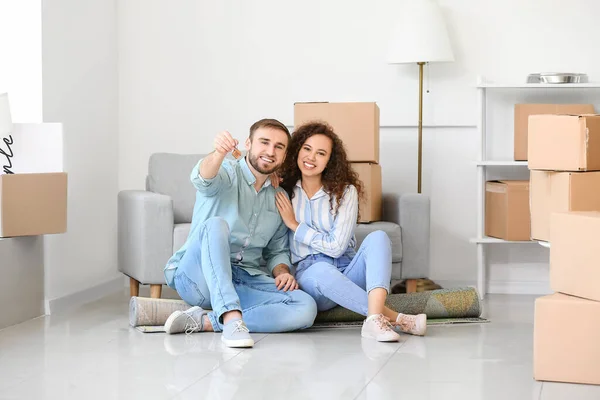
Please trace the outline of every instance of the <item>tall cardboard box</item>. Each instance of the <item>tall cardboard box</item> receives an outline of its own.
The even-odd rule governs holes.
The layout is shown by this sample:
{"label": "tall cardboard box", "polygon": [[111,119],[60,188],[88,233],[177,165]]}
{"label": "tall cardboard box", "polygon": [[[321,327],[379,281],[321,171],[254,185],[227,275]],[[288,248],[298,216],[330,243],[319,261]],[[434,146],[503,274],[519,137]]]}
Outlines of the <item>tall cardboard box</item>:
{"label": "tall cardboard box", "polygon": [[363,184],[364,194],[359,204],[360,216],[360,222],[369,222],[378,221],[381,219],[382,211],[382,182],[381,167],[379,164],[369,163],[351,163],[352,168],[358,175]]}
{"label": "tall cardboard box", "polygon": [[531,238],[535,240],[551,241],[550,228],[550,217],[552,212],[583,211],[600,211],[600,172],[564,172],[533,170],[530,173],[530,198],[531,220]]}
{"label": "tall cardboard box", "polygon": [[534,343],[533,350],[534,362],[533,375],[536,380],[588,384],[600,384],[600,341],[598,341],[598,332],[600,332],[600,302],[588,300],[559,293],[537,298],[535,302],[534,333]]}
{"label": "tall cardboard box", "polygon": [[530,115],[549,114],[595,114],[594,106],[591,104],[515,104],[514,111],[514,160],[519,161],[527,161],[528,157],[528,120]]}
{"label": "tall cardboard box", "polygon": [[332,126],[333,130],[342,140],[347,150],[349,161],[356,162],[379,163],[380,159],[380,137],[379,132],[380,110],[375,102],[348,102],[340,103],[318,102],[311,102],[307,103],[294,103],[294,121],[295,129],[306,122],[315,121],[325,122]]}
{"label": "tall cardboard box", "polygon": [[529,181],[515,180],[504,180],[502,181],[492,181],[486,182],[485,208],[485,235],[492,237],[517,241],[521,240],[525,241],[530,240],[529,185]]}
{"label": "tall cardboard box", "polygon": [[600,115],[549,115],[529,115],[528,136],[528,167],[532,170],[582,171],[600,171]]}
{"label": "tall cardboard box", "polygon": [[64,233],[67,229],[67,174],[63,172],[55,173],[0,174],[0,237],[31,236],[35,235]]}
{"label": "tall cardboard box", "polygon": [[550,249],[550,286],[553,291],[593,300],[600,301],[600,261],[598,255],[600,240],[600,212],[568,212],[564,213],[553,213],[551,217],[550,234],[552,241]]}

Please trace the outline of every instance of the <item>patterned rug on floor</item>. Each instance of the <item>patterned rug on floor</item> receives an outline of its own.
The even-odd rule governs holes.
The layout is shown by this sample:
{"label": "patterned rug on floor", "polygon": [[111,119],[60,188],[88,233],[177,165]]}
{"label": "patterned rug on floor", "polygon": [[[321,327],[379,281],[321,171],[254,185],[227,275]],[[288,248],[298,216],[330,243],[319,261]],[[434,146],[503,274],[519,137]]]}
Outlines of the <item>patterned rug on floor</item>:
{"label": "patterned rug on floor", "polygon": [[[480,318],[481,308],[477,291],[473,287],[441,289],[414,293],[401,293],[389,295],[385,304],[394,311],[410,314],[426,314],[428,318],[428,325],[487,322],[487,320]],[[131,326],[142,332],[157,332],[164,331],[163,325],[170,314],[176,310],[184,310],[191,307],[181,300],[143,298],[133,296],[130,301],[129,317]],[[315,327],[342,327],[354,322],[360,325],[365,317],[359,314],[339,306],[330,310],[319,312],[315,321]]]}
{"label": "patterned rug on floor", "polygon": [[[418,314],[423,313],[427,315],[428,319],[469,318],[479,318],[481,314],[481,306],[477,291],[471,287],[465,287],[463,288],[439,289],[425,292],[392,294],[387,297],[386,304],[389,308],[398,312],[409,314]],[[329,310],[318,313],[315,323],[328,322],[341,322],[364,321],[364,316],[339,306]]]}

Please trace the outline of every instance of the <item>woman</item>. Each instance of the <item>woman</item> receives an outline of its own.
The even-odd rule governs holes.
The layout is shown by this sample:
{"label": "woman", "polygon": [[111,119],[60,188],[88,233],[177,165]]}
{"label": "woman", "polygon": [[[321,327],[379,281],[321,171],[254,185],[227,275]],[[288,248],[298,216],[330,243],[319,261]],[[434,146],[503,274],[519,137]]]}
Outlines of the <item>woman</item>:
{"label": "woman", "polygon": [[424,336],[426,329],[426,314],[412,315],[400,314],[386,307],[385,301],[388,294],[391,276],[391,243],[384,231],[374,231],[366,237],[357,252],[354,250],[356,242],[354,232],[359,216],[359,198],[362,194],[362,184],[348,162],[346,152],[340,139],[326,123],[312,122],[298,128],[292,136],[287,156],[281,171],[282,180],[281,186],[289,195],[291,202],[282,191],[277,194],[276,203],[283,220],[290,230],[290,245],[293,263],[296,267],[296,279],[301,289],[308,293],[316,300],[319,312],[340,305],[367,317],[362,327],[361,336],[382,341],[397,341],[400,337],[391,325],[398,326],[402,332]]}

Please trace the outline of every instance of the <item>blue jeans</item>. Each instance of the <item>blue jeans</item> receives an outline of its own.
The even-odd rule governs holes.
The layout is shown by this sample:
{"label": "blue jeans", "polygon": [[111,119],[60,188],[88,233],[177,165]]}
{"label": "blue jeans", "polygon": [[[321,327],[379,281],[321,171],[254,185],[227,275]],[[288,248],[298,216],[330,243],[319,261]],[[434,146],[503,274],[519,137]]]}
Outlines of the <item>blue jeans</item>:
{"label": "blue jeans", "polygon": [[244,321],[251,332],[278,332],[291,331],[311,327],[316,317],[317,311],[315,303],[311,296],[299,290],[285,292],[277,289],[273,278],[265,275],[251,275],[242,268],[231,264],[230,259],[230,233],[228,223],[223,218],[215,217],[207,220],[200,226],[198,239],[191,243],[180,262],[174,277],[175,286],[180,297],[190,305],[212,310],[208,316],[215,331],[223,331],[222,315],[228,311],[237,310],[242,312]]}
{"label": "blue jeans", "polygon": [[300,288],[312,296],[317,304],[318,311],[324,311],[339,305],[362,315],[366,316],[368,312],[368,292],[376,288],[383,288],[389,293],[392,266],[391,257],[391,241],[384,231],[375,231],[366,236],[357,253],[348,253],[336,259],[321,254],[310,256],[298,263],[296,275]]}

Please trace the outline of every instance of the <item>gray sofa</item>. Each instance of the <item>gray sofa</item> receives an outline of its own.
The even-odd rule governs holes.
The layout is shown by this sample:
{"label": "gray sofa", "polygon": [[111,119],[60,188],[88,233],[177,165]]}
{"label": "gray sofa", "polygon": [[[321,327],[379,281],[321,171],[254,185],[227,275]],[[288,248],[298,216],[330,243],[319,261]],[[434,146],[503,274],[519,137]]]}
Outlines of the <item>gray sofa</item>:
{"label": "gray sofa", "polygon": [[[155,153],[150,158],[145,190],[123,190],[118,195],[118,270],[130,277],[132,297],[139,295],[139,284],[151,285],[151,297],[161,297],[161,287],[165,284],[163,269],[168,259],[185,241],[189,231],[195,197],[195,190],[189,179],[192,168],[204,154],[185,154]],[[387,194],[383,200],[383,221],[358,225],[356,232],[358,246],[367,234],[375,230],[384,230],[392,240],[393,256],[392,284],[402,280],[414,282],[414,279],[428,277],[429,271],[430,206],[428,197],[417,194],[393,195]],[[415,286],[407,283],[407,288]]]}

